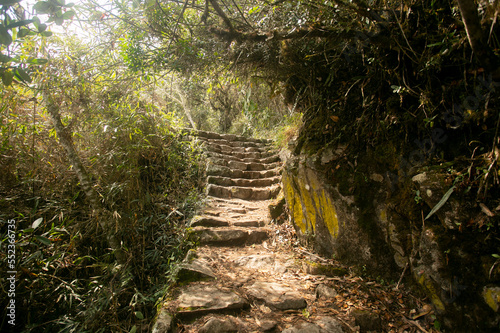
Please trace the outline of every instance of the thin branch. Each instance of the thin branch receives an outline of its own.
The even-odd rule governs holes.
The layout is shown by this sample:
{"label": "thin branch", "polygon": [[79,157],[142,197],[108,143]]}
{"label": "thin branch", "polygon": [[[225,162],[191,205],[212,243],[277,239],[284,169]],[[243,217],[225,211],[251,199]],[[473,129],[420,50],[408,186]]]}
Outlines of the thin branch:
{"label": "thin branch", "polygon": [[[174,28],[173,35],[175,35],[177,31],[180,21],[183,17],[185,10],[187,7],[189,0],[185,0],[184,6],[183,7],[181,13],[180,13],[175,26]],[[169,51],[173,40],[173,38],[172,37],[169,41],[169,44],[167,48],[167,55]]]}
{"label": "thin branch", "polygon": [[222,19],[228,28],[231,33],[235,33],[236,31],[233,26],[230,20],[224,12],[219,5],[216,0],[206,0],[209,1],[212,6],[217,13]]}
{"label": "thin branch", "polygon": [[250,27],[254,30],[256,30],[252,25],[246,18],[241,10],[235,1],[236,0],[232,0],[233,3],[236,7],[243,19],[249,27]]}

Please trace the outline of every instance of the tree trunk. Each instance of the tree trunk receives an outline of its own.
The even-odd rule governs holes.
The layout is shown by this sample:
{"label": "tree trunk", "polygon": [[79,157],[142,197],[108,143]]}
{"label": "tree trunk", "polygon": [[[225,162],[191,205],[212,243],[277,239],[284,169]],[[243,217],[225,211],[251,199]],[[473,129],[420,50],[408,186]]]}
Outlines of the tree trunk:
{"label": "tree trunk", "polygon": [[470,45],[480,64],[489,72],[496,76],[499,74],[498,60],[487,42],[487,37],[481,26],[476,4],[474,0],[457,0]]}
{"label": "tree trunk", "polygon": [[114,253],[116,259],[119,264],[125,264],[127,260],[127,256],[123,249],[115,231],[115,228],[112,222],[112,214],[101,205],[97,194],[92,186],[92,182],[74,146],[71,133],[62,123],[59,108],[55,103],[48,92],[44,90],[43,94],[45,102],[46,108],[52,120],[60,143],[64,147],[68,159],[71,164],[90,203],[94,216],[105,233],[107,238],[108,244]]}

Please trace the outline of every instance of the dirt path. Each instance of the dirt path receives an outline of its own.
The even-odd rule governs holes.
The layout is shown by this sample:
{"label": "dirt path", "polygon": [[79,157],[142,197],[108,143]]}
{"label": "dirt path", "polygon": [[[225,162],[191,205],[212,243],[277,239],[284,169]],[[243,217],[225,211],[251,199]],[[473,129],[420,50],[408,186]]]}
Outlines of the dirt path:
{"label": "dirt path", "polygon": [[204,141],[210,158],[207,174],[209,205],[202,213],[191,221],[191,236],[199,240],[200,246],[194,251],[190,251],[178,270],[178,283],[171,288],[168,296],[161,305],[158,317],[153,328],[153,333],[168,332],[288,332],[320,333],[359,332],[431,332],[432,315],[421,301],[403,290],[388,286],[353,275],[349,269],[330,259],[322,258],[297,245],[293,228],[287,224],[278,225],[270,221],[268,207],[279,192],[281,162],[276,151],[272,150],[269,142],[263,140],[245,139],[240,136],[198,132],[199,139]]}

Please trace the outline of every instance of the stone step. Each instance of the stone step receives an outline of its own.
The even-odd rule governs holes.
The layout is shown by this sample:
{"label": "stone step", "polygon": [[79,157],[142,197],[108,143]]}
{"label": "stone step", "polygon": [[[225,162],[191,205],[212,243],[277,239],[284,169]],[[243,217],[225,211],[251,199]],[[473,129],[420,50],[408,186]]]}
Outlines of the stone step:
{"label": "stone step", "polygon": [[221,139],[231,141],[238,141],[258,143],[272,143],[272,140],[266,139],[262,139],[250,138],[238,135],[230,134],[222,134],[211,132],[196,130],[187,130],[190,135],[204,138],[209,139]]}
{"label": "stone step", "polygon": [[183,288],[177,302],[177,309],[176,307],[177,317],[187,317],[191,318],[211,313],[221,312],[227,310],[239,310],[250,307],[248,301],[237,294],[232,290],[218,287],[208,284],[191,284]]}
{"label": "stone step", "polygon": [[219,207],[215,208],[213,207],[203,210],[203,214],[205,215],[216,216],[218,217],[223,215],[227,215],[231,214],[230,218],[238,218],[239,216],[243,216],[251,210],[241,207],[228,206],[226,207]]}
{"label": "stone step", "polygon": [[212,228],[208,227],[194,227],[189,232],[189,238],[194,241],[199,241],[201,245],[222,246],[232,246],[236,247],[260,243],[267,239],[270,230],[266,228],[253,228],[249,229],[229,227]]}
{"label": "stone step", "polygon": [[[264,226],[262,222],[258,220],[252,219],[239,220],[226,218],[222,217],[217,217],[204,215],[202,216],[196,216],[190,221],[189,226],[192,227],[227,227],[231,226],[242,227],[259,227]],[[240,215],[239,217],[244,217],[244,215]]]}
{"label": "stone step", "polygon": [[281,168],[277,168],[268,170],[256,171],[245,171],[232,169],[228,167],[219,165],[209,162],[207,166],[207,170],[206,172],[207,176],[216,176],[232,178],[256,179],[269,178],[275,177],[280,175]]}
{"label": "stone step", "polygon": [[251,187],[264,187],[269,186],[280,183],[280,177],[278,176],[267,178],[255,179],[233,178],[224,177],[218,176],[207,176],[207,183],[216,185],[225,186]]}
{"label": "stone step", "polygon": [[280,167],[282,163],[276,162],[272,163],[248,162],[244,162],[225,159],[215,158],[211,158],[211,161],[215,164],[228,167],[234,169],[245,171],[260,171],[274,169]]}
{"label": "stone step", "polygon": [[206,227],[226,227],[230,226],[230,224],[228,220],[224,218],[208,216],[196,216],[191,219],[191,220],[189,224],[189,227],[195,227],[199,226]]}
{"label": "stone step", "polygon": [[206,145],[204,149],[210,152],[220,153],[221,154],[233,156],[241,156],[244,158],[258,158],[267,157],[276,154],[276,152],[270,149],[250,147],[248,148],[238,147],[234,147],[223,145]]}
{"label": "stone step", "polygon": [[258,207],[260,206],[256,206],[257,202],[251,201],[235,198],[229,199],[210,196],[207,196],[208,201],[209,201],[211,206],[216,209],[244,209],[247,211],[254,211],[262,208]]}
{"label": "stone step", "polygon": [[292,289],[292,288],[279,283],[257,281],[252,286],[248,287],[247,292],[250,296],[265,303],[265,304],[273,309],[283,310],[300,309],[307,307],[307,303],[300,293]]}
{"label": "stone step", "polygon": [[211,145],[209,144],[223,145],[235,147],[246,147],[244,148],[252,147],[269,149],[273,147],[270,144],[266,143],[257,142],[245,141],[231,141],[224,139],[209,139],[201,137],[200,136],[200,141],[202,141],[206,144]]}
{"label": "stone step", "polygon": [[258,152],[263,153],[271,150],[267,147],[247,147],[233,146],[224,144],[220,144],[212,142],[206,142],[205,141],[204,146],[208,148],[209,147],[214,150],[219,150],[225,153],[231,153]]}
{"label": "stone step", "polygon": [[228,208],[228,211],[233,213],[246,214],[249,210],[250,209],[242,208]]}
{"label": "stone step", "polygon": [[221,154],[214,152],[207,152],[208,157],[213,158],[224,159],[229,161],[230,160],[248,163],[250,163],[254,162],[267,164],[269,163],[280,162],[281,160],[278,154],[275,154],[268,157],[262,158],[239,158],[229,154]]}
{"label": "stone step", "polygon": [[263,225],[264,224],[260,221],[256,220],[236,220],[238,221],[234,221],[230,224],[236,227],[253,228],[262,227]]}
{"label": "stone step", "polygon": [[233,157],[241,159],[258,159],[267,158],[276,155],[276,152],[271,150],[257,151],[235,151],[229,147],[223,148],[216,146],[207,146],[205,149],[210,153],[215,153],[219,154]]}
{"label": "stone step", "polygon": [[214,272],[206,261],[196,258],[190,258],[186,257],[182,263],[178,266],[175,272],[176,278],[180,281],[186,282],[193,281],[210,280],[217,279]]}
{"label": "stone step", "polygon": [[255,187],[241,187],[231,186],[229,187],[211,184],[207,185],[207,194],[213,196],[223,198],[237,198],[247,200],[268,200],[274,197],[279,193],[280,187],[279,185],[272,186],[263,188]]}

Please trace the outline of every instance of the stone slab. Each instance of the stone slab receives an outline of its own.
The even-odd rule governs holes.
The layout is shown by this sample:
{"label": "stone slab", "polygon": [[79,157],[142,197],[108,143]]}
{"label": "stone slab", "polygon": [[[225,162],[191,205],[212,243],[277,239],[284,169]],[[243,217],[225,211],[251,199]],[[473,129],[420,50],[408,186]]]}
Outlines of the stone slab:
{"label": "stone slab", "polygon": [[165,308],[161,309],[157,317],[156,318],[151,332],[154,333],[169,333],[172,331],[173,323],[174,322],[173,317]]}
{"label": "stone slab", "polygon": [[199,226],[206,227],[218,227],[229,226],[229,222],[223,218],[212,216],[195,216],[191,221],[189,225],[191,227],[195,227]]}
{"label": "stone slab", "polygon": [[321,317],[314,320],[314,323],[304,322],[297,324],[290,328],[283,330],[282,333],[344,333],[341,324],[335,319],[331,317]]}
{"label": "stone slab", "polygon": [[287,286],[278,283],[268,282],[259,282],[261,281],[255,283],[248,288],[248,294],[255,298],[263,301],[266,305],[280,310],[297,309],[301,309],[306,307],[307,303],[300,293]]}
{"label": "stone slab", "polygon": [[199,333],[223,333],[236,332],[240,331],[238,326],[237,319],[229,317],[231,318],[211,318],[199,329]]}
{"label": "stone slab", "polygon": [[249,230],[234,228],[218,228],[196,227],[191,230],[191,237],[198,237],[201,244],[227,246],[242,246],[246,244],[252,244],[259,243],[268,238],[268,230],[264,228],[254,229],[247,229]]}
{"label": "stone slab", "polygon": [[177,312],[182,315],[183,314],[204,313],[215,312],[225,310],[233,310],[242,309],[248,307],[249,305],[247,301],[231,290],[223,290],[211,285],[195,285],[191,284],[184,289],[178,299]]}
{"label": "stone slab", "polygon": [[248,220],[244,221],[236,221],[232,223],[232,225],[240,227],[260,227],[261,225],[262,224],[258,221],[254,220]]}
{"label": "stone slab", "polygon": [[215,274],[205,261],[201,259],[196,258],[189,261],[185,261],[180,264],[177,273],[177,278],[183,282],[204,279],[215,279]]}

